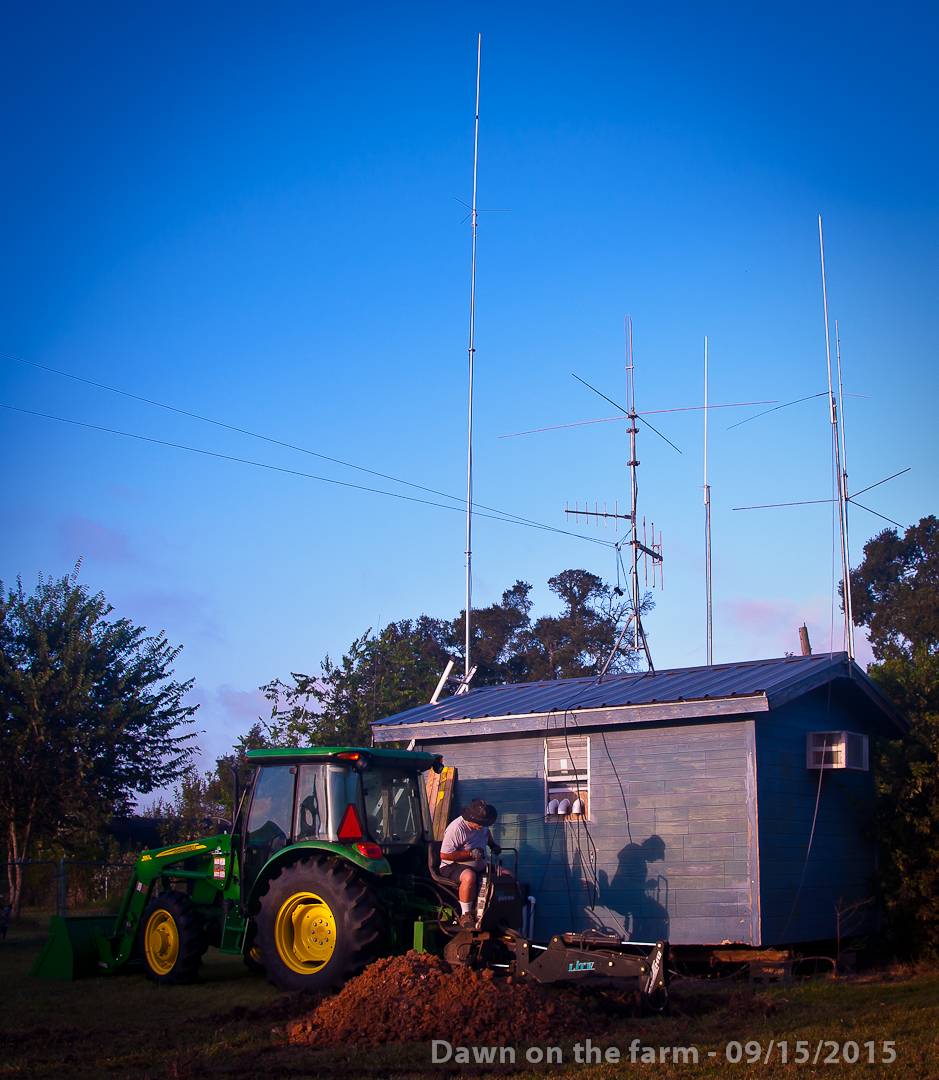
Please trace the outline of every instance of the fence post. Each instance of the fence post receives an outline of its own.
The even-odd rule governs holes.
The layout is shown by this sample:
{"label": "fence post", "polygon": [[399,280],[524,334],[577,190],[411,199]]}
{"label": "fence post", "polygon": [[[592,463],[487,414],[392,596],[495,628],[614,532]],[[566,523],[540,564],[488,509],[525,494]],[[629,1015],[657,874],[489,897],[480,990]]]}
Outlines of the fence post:
{"label": "fence post", "polygon": [[60,859],[60,900],[61,916],[67,916],[67,896],[66,873],[66,860],[64,856]]}

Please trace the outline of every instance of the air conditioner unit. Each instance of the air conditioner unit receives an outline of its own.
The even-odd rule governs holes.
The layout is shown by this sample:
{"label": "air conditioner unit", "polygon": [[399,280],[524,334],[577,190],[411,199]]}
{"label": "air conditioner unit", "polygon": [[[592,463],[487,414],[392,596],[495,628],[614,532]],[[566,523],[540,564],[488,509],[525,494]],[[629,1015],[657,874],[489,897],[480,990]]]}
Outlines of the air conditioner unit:
{"label": "air conditioner unit", "polygon": [[844,769],[868,772],[869,764],[868,736],[844,731],[829,731],[827,732],[808,732],[806,738],[806,764],[808,769],[813,770]]}

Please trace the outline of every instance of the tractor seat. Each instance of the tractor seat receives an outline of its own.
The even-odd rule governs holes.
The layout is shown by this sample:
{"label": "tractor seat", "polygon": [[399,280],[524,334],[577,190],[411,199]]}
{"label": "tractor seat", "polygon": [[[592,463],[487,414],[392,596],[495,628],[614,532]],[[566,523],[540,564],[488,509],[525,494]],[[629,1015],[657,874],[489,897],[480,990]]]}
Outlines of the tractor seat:
{"label": "tractor seat", "polygon": [[440,852],[442,846],[440,841],[433,841],[429,844],[428,851],[428,869],[433,880],[437,883],[457,893],[459,887],[459,883],[439,874],[438,869],[441,863]]}

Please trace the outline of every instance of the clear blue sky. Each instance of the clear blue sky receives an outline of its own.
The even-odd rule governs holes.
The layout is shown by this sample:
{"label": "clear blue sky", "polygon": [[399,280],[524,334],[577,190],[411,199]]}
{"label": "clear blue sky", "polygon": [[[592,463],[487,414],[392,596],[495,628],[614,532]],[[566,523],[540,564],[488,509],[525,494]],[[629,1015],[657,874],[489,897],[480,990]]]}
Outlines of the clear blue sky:
{"label": "clear blue sky", "polygon": [[[565,501],[627,502],[625,424],[604,424],[500,440],[505,433],[614,415],[570,375],[574,371],[616,400],[623,395],[623,316],[632,314],[640,410],[701,404],[703,334],[710,335],[712,402],[803,398],[827,387],[816,221],[824,216],[831,317],[841,328],[847,403],[848,466],[854,491],[910,465],[913,471],[868,495],[869,506],[905,525],[937,510],[937,84],[935,7],[924,4],[481,4],[457,15],[437,4],[7,4],[3,10],[0,351],[458,496],[464,484],[470,229],[455,198],[470,201],[476,33],[483,33],[479,205],[511,210],[481,217],[477,316],[476,491],[478,501],[565,529]],[[259,714],[258,685],[337,656],[365,629],[423,612],[452,618],[463,605],[463,522],[461,514],[2,410],[0,577],[62,575],[83,555],[82,579],[127,617],[184,645],[177,674],[195,678],[205,752],[219,752]],[[727,431],[747,410],[711,414],[716,660],[750,659],[798,649],[797,626],[807,620],[816,650],[830,647],[833,527],[829,505],[737,513],[733,506],[830,496],[829,426],[823,397]],[[704,662],[701,413],[654,421],[683,453],[642,432],[641,510],[665,534],[665,588],[647,625],[657,667]],[[0,358],[0,403],[366,486],[409,489]],[[553,609],[545,579],[567,566],[615,576],[609,547],[479,519],[474,544],[476,602],[489,604],[520,576],[535,585],[536,614]],[[884,522],[857,509],[850,520],[853,563]]]}

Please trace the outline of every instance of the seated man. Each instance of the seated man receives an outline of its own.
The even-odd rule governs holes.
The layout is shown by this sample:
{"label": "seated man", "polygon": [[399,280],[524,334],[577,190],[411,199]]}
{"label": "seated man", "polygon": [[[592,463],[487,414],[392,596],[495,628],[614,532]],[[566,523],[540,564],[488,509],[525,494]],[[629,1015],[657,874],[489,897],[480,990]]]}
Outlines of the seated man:
{"label": "seated man", "polygon": [[[468,930],[476,927],[472,909],[477,890],[477,875],[486,867],[485,846],[489,846],[497,856],[502,850],[495,842],[489,828],[497,818],[497,810],[480,798],[475,798],[447,828],[441,846],[441,865],[438,874],[459,883],[460,927]],[[510,876],[507,871],[502,871],[503,876]]]}

